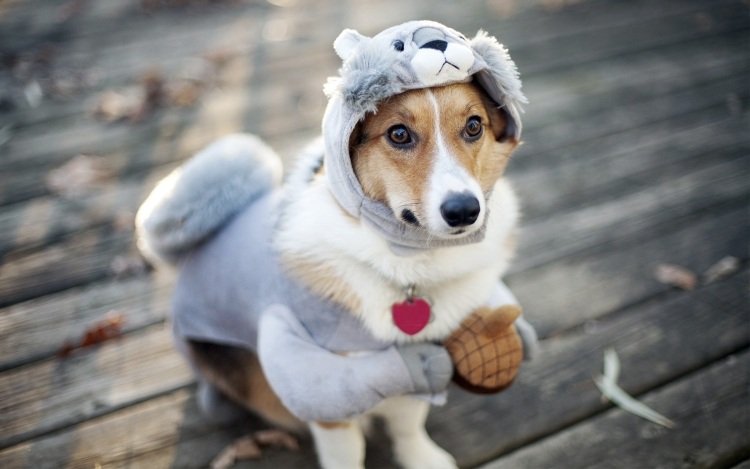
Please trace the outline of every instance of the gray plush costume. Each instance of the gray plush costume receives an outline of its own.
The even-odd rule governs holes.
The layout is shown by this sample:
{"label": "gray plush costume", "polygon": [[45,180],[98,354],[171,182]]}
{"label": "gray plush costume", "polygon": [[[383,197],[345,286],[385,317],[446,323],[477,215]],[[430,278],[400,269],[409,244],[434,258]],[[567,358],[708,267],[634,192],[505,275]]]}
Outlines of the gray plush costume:
{"label": "gray plush costume", "polygon": [[[162,180],[139,210],[136,220],[139,246],[147,257],[176,264],[180,269],[173,303],[174,332],[179,341],[191,339],[247,348],[256,352],[270,384],[290,411],[303,420],[341,420],[366,411],[388,396],[419,393],[438,403],[453,370],[445,348],[431,343],[398,345],[377,341],[353,314],[333,302],[312,293],[281,269],[272,241],[286,198],[295,194],[280,184],[281,167],[278,157],[256,137],[237,134],[214,143]],[[369,39],[349,29],[342,32],[333,46],[344,61],[339,77],[330,79],[326,87],[329,102],[323,122],[323,139],[313,143],[304,154],[299,169],[289,177],[293,184],[305,184],[318,165],[325,164],[328,187],[343,208],[382,236],[397,255],[408,255],[423,249],[438,249],[482,240],[485,231],[454,241],[432,239],[422,230],[398,220],[387,206],[366,197],[353,172],[348,147],[349,137],[355,125],[382,100],[406,90],[476,80],[511,117],[516,137],[520,137],[520,103],[524,101],[514,64],[503,47],[482,31],[470,42],[459,33],[436,22],[406,22]],[[488,306],[517,302],[500,281]],[[520,319],[518,323],[528,355],[537,340],[531,326]],[[368,352],[345,357],[342,352]]]}

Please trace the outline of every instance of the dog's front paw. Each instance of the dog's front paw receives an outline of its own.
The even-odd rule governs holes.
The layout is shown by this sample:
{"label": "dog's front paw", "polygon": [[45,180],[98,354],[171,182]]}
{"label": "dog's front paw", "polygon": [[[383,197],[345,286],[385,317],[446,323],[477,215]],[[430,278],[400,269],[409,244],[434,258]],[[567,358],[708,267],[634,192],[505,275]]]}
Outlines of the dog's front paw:
{"label": "dog's front paw", "polygon": [[426,436],[423,437],[404,440],[395,442],[395,448],[396,458],[404,469],[457,469],[457,465],[453,456],[439,446]]}

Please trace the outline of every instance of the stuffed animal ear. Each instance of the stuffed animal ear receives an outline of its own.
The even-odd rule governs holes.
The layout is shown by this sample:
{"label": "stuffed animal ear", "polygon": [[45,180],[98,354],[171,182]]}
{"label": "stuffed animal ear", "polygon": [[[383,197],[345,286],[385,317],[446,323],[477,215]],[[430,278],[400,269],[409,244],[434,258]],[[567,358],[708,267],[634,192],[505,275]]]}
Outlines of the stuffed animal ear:
{"label": "stuffed animal ear", "polygon": [[345,60],[350,57],[359,44],[369,38],[352,29],[344,29],[339,35],[334,42],[333,46],[338,56],[343,60]]}

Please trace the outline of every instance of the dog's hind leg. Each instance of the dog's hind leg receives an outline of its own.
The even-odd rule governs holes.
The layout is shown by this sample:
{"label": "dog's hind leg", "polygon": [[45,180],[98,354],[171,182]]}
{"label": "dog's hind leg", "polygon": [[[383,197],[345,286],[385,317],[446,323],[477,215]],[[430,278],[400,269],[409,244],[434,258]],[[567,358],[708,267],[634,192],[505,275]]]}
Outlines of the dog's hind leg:
{"label": "dog's hind leg", "polygon": [[212,343],[189,340],[186,344],[186,351],[193,365],[204,380],[222,394],[243,407],[255,413],[273,425],[296,432],[304,431],[304,424],[286,409],[269,385],[263,372],[256,354],[251,351],[242,348]]}
{"label": "dog's hind leg", "polygon": [[424,401],[407,396],[388,398],[375,408],[372,412],[383,417],[392,440],[396,459],[404,469],[456,469],[457,465],[453,457],[431,440],[426,431],[425,424],[430,405]]}
{"label": "dog's hind leg", "polygon": [[338,422],[314,422],[310,424],[310,429],[313,436],[320,464],[323,469],[364,469],[365,447],[365,441],[363,431],[357,421],[353,420]]}

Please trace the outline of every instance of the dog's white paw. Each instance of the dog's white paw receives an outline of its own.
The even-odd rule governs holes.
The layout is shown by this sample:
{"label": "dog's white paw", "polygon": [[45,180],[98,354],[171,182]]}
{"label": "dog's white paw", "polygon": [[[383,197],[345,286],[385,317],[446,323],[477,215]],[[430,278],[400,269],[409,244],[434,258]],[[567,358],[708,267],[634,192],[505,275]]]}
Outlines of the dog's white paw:
{"label": "dog's white paw", "polygon": [[457,469],[457,465],[455,459],[448,452],[441,448],[429,438],[425,437],[398,441],[395,448],[396,458],[404,469]]}

